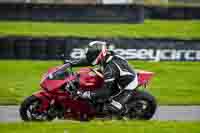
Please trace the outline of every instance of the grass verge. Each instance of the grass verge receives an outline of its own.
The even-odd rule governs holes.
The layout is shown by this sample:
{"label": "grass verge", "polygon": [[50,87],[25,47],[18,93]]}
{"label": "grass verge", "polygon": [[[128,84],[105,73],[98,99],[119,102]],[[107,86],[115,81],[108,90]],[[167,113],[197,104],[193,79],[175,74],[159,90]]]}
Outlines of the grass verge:
{"label": "grass verge", "polygon": [[[156,73],[155,77],[150,85],[150,91],[158,100],[159,104],[170,105],[177,105],[179,104],[184,105],[188,105],[192,104],[199,105],[200,103],[200,80],[199,76],[200,70],[199,65],[200,67],[200,62],[153,62],[133,61],[128,62],[133,66],[138,69],[142,69],[152,71]],[[19,104],[25,97],[30,95],[39,88],[39,82],[42,74],[47,71],[48,68],[57,65],[61,64],[61,62],[55,61],[7,61],[0,60],[0,65],[0,105],[15,104]]]}
{"label": "grass verge", "polygon": [[146,122],[138,121],[127,122],[129,121],[124,122],[116,121],[109,121],[105,122],[99,121],[95,121],[87,123],[71,122],[61,122],[53,123],[55,122],[49,123],[1,123],[0,126],[1,132],[6,133],[81,133],[112,133],[110,132],[116,133],[120,133],[124,132],[129,133],[135,132],[140,133],[179,133],[177,132],[185,133],[189,133],[187,132],[194,133],[199,133],[200,131],[200,122],[162,122],[150,121]]}
{"label": "grass verge", "polygon": [[26,36],[68,36],[89,37],[118,37],[141,38],[173,38],[189,40],[192,39],[199,39],[200,37],[200,21],[190,20],[186,20],[178,21],[180,20],[173,21],[147,20],[142,24],[100,24],[68,23],[64,23],[36,22],[30,22],[8,21],[1,21],[0,24],[0,35],[3,36],[11,35]]}

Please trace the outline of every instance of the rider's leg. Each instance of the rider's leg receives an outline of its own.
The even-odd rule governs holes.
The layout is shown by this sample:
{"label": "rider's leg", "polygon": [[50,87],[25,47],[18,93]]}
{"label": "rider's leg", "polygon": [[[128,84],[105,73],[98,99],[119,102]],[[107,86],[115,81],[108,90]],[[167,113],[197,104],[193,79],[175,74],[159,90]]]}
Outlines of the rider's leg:
{"label": "rider's leg", "polygon": [[136,87],[137,89],[138,84],[138,80],[136,76],[133,81],[128,84],[124,89],[124,90],[120,92],[117,96],[115,96],[107,107],[108,110],[114,113],[122,113],[126,110],[124,106],[132,97],[133,95],[133,91]]}
{"label": "rider's leg", "polygon": [[113,113],[122,113],[124,110],[124,105],[131,99],[133,94],[132,95],[133,91],[127,90],[125,90],[122,92],[117,96],[113,98],[111,102],[107,105],[107,110]]}

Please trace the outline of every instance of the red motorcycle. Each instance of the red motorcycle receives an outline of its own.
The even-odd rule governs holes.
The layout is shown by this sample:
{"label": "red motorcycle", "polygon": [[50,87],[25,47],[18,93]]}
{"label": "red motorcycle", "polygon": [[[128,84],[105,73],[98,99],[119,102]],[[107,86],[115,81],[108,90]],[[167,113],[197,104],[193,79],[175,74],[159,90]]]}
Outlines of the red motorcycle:
{"label": "red motorcycle", "polygon": [[[82,99],[77,95],[77,91],[91,91],[95,89],[101,88],[104,82],[102,73],[96,69],[90,68],[82,68],[77,72],[73,72],[71,62],[69,62],[61,66],[56,67],[49,69],[47,73],[43,75],[40,85],[42,89],[31,96],[27,97],[22,103],[19,110],[20,114],[22,120],[27,121],[48,121],[55,119],[69,119],[74,120],[87,121],[96,118],[111,118],[115,115],[103,110],[107,101],[94,101]],[[154,74],[152,72],[142,71],[137,72],[139,84],[137,88],[133,91],[132,95],[133,95],[132,99],[125,105],[126,109],[125,113],[121,114],[121,118],[125,117],[129,119],[141,119],[146,120],[151,119],[155,112],[157,106],[155,98],[144,90],[139,88],[146,88],[150,80]],[[116,88],[117,91],[117,85]]]}

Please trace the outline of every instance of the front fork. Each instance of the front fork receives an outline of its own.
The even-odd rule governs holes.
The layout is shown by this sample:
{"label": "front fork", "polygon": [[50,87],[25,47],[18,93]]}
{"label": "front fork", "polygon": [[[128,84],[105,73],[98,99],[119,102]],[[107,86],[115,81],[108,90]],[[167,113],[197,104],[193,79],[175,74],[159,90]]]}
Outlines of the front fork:
{"label": "front fork", "polygon": [[[44,112],[47,113],[50,117],[54,118],[57,117],[61,119],[64,118],[64,107],[63,109],[64,105],[61,103],[59,103],[59,106],[56,101],[58,100],[57,97],[56,97],[50,93],[44,90],[41,90],[37,92],[33,94],[33,95],[39,99],[40,99],[41,103],[41,107],[37,110],[42,113]],[[61,97],[63,101],[63,97],[67,98],[66,97],[68,96],[62,95]],[[60,98],[59,100],[61,100]]]}
{"label": "front fork", "polygon": [[42,90],[35,92],[33,95],[39,99],[40,99],[41,105],[39,109],[36,111],[43,112],[47,112],[51,105],[52,104],[54,103],[54,100],[51,99],[53,99],[51,93],[50,95],[47,91],[43,90]]}

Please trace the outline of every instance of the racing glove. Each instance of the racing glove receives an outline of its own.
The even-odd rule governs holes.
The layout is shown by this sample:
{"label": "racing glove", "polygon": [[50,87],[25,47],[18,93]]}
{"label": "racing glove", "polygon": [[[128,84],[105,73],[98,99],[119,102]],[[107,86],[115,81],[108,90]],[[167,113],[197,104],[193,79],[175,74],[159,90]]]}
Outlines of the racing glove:
{"label": "racing glove", "polygon": [[77,95],[82,98],[85,99],[91,99],[91,92],[89,91],[81,92],[83,91],[77,91]]}

